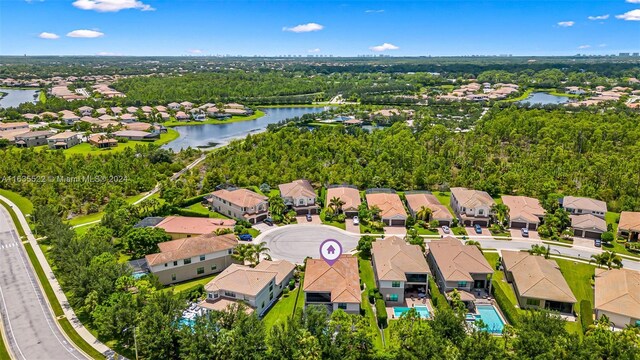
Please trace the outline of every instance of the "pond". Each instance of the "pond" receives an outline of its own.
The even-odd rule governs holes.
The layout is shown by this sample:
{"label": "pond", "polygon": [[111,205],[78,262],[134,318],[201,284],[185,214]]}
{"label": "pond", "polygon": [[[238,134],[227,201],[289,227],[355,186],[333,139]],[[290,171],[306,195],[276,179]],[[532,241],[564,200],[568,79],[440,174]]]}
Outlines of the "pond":
{"label": "pond", "polygon": [[24,103],[29,102],[35,103],[40,90],[39,89],[29,90],[6,88],[0,88],[0,92],[7,94],[0,99],[0,108],[16,107],[20,104]]}
{"label": "pond", "polygon": [[251,133],[258,133],[264,131],[269,124],[277,123],[283,120],[304,115],[310,113],[318,113],[329,109],[329,107],[288,107],[284,108],[275,108],[259,109],[265,113],[265,116],[252,120],[236,122],[232,122],[227,124],[208,124],[185,126],[180,126],[173,128],[181,134],[179,138],[163,146],[176,152],[188,147],[197,148],[208,148],[226,144],[234,139],[242,138]]}
{"label": "pond", "polygon": [[535,92],[530,94],[527,98],[518,102],[521,104],[538,105],[559,104],[563,104],[569,102],[569,98],[564,96],[551,95],[551,94],[543,92]]}

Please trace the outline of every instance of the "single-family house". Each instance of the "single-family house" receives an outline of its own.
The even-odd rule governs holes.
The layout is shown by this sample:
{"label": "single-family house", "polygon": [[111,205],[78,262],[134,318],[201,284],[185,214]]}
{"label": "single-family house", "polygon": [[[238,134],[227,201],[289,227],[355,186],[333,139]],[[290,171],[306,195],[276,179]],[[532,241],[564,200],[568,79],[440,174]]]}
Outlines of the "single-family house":
{"label": "single-family house", "polygon": [[142,106],[141,109],[142,112],[148,115],[152,113],[153,112],[153,108],[149,106]]}
{"label": "single-family house", "polygon": [[522,228],[526,228],[530,230],[537,230],[545,215],[545,211],[540,204],[539,200],[534,198],[523,196],[514,196],[506,195],[502,197],[503,204],[509,208],[509,227],[518,229]]}
{"label": "single-family house", "polygon": [[124,126],[127,130],[146,131],[155,131],[159,130],[159,126],[148,123],[142,122],[132,122],[124,125]]}
{"label": "single-family house", "polygon": [[134,141],[138,141],[151,140],[159,138],[160,134],[158,131],[151,132],[132,130],[122,130],[114,132],[114,136],[117,137],[123,138]]}
{"label": "single-family house", "polygon": [[450,205],[462,225],[467,226],[473,226],[477,224],[481,226],[489,226],[492,213],[492,206],[496,203],[487,192],[459,187],[455,187],[451,189]]}
{"label": "single-family house", "polygon": [[102,115],[108,114],[107,113],[107,109],[105,108],[99,108],[96,110],[97,114]]}
{"label": "single-family house", "polygon": [[51,136],[46,140],[50,149],[67,149],[72,147],[82,142],[82,134],[77,132],[65,131],[66,132],[61,132]]}
{"label": "single-family house", "polygon": [[91,107],[87,106],[83,106],[78,108],[78,111],[81,116],[91,116],[94,109]]}
{"label": "single-family house", "polygon": [[[72,125],[76,122],[80,121],[81,119],[79,116],[71,112],[66,112],[61,115],[60,120],[66,125]],[[91,114],[90,112],[89,115],[84,115],[86,116],[90,116]]]}
{"label": "single-family house", "polygon": [[206,111],[207,116],[211,117],[215,117],[219,112],[219,110],[217,107],[214,106],[206,108],[205,113]]}
{"label": "single-family house", "polygon": [[607,204],[603,201],[590,198],[582,197],[566,196],[561,199],[561,206],[572,215],[577,215],[590,214],[604,219],[605,215],[607,211]]}
{"label": "single-family house", "polygon": [[525,309],[546,309],[566,313],[572,313],[574,305],[577,301],[568,284],[555,261],[541,256],[532,255],[527,252],[502,250],[502,261],[507,281],[512,283],[520,308]]}
{"label": "single-family house", "polygon": [[600,239],[602,233],[607,232],[607,225],[604,219],[591,214],[587,214],[585,215],[570,215],[571,221],[571,226],[576,237],[580,237],[592,239]]}
{"label": "single-family house", "polygon": [[404,303],[406,294],[413,294],[418,298],[418,294],[427,294],[428,278],[431,274],[430,270],[420,246],[408,244],[403,238],[396,236],[392,236],[382,240],[378,240],[372,243],[372,261],[376,283],[378,288],[384,299],[387,303],[400,304]]}
{"label": "single-family house", "polygon": [[408,210],[412,217],[417,218],[417,216],[423,207],[430,210],[431,214],[428,221],[437,220],[440,226],[450,226],[453,220],[453,216],[447,207],[439,202],[439,201],[433,194],[426,192],[406,192],[405,194]]}
{"label": "single-family house", "polygon": [[29,121],[32,121],[39,117],[37,116],[39,115],[31,113],[27,113],[22,115],[23,118]]}
{"label": "single-family house", "polygon": [[47,139],[54,134],[52,131],[46,130],[36,131],[26,132],[21,134],[15,135],[15,145],[19,147],[32,147],[39,146],[47,144]]}
{"label": "single-family house", "polygon": [[0,132],[3,131],[7,131],[22,130],[29,131],[29,127],[27,122],[9,122],[7,123],[0,123]]}
{"label": "single-family house", "polygon": [[312,305],[325,306],[330,313],[339,309],[352,314],[359,314],[361,301],[360,280],[358,269],[358,261],[355,256],[343,254],[330,266],[324,259],[308,259],[306,263],[303,285],[305,307]]}
{"label": "single-family house", "polygon": [[98,120],[103,121],[113,121],[117,120],[117,118],[113,116],[106,114],[105,114],[98,117]]}
{"label": "single-family house", "polygon": [[233,218],[249,221],[252,225],[265,219],[268,215],[268,211],[269,205],[267,197],[247,189],[238,188],[236,189],[223,189],[212,192],[208,198],[211,210]]}
{"label": "single-family house", "polygon": [[357,188],[353,186],[341,185],[335,186],[328,186],[326,193],[326,207],[329,207],[331,204],[331,199],[335,198],[339,199],[345,203],[341,206],[340,210],[344,213],[346,217],[351,218],[358,215],[358,209],[361,203],[360,193]]}
{"label": "single-family house", "polygon": [[491,287],[491,278],[493,274],[493,269],[477,246],[473,245],[463,245],[460,240],[453,237],[448,236],[440,240],[430,242],[427,259],[431,267],[432,273],[437,284],[442,291],[449,293],[456,289],[466,298],[472,298],[476,296],[472,293],[480,290],[485,290],[490,293]]}
{"label": "single-family house", "polygon": [[613,269],[609,270],[598,268],[595,269],[594,306],[596,318],[599,319],[605,314],[614,327],[619,328],[623,328],[627,325],[640,326],[640,272],[626,269]]}
{"label": "single-family house", "polygon": [[230,304],[241,302],[250,307],[250,312],[256,311],[260,316],[276,301],[293,276],[295,265],[285,260],[274,261],[264,260],[253,268],[244,265],[232,264],[221,273],[205,285],[206,299],[198,304],[203,309],[217,311],[225,311]]}
{"label": "single-family house", "polygon": [[314,214],[318,213],[318,206],[316,203],[316,193],[308,180],[296,180],[292,182],[279,185],[280,194],[287,208],[294,210],[298,214]]}
{"label": "single-family house", "polygon": [[130,106],[126,108],[126,110],[128,113],[133,114],[137,112],[138,110],[138,108],[134,106]]}
{"label": "single-family house", "polygon": [[168,121],[170,119],[170,115],[168,113],[164,112],[160,112],[156,115],[159,117],[164,121]]}
{"label": "single-family house", "polygon": [[158,245],[160,253],[146,255],[145,259],[151,272],[158,277],[160,283],[165,285],[189,280],[199,277],[220,272],[230,266],[233,262],[232,256],[233,250],[238,243],[235,234],[229,234],[217,236],[213,234],[205,234],[194,237],[178,239],[160,243]]}
{"label": "single-family house", "polygon": [[117,146],[117,140],[109,137],[105,134],[92,134],[88,139],[88,143],[98,148],[108,148]]}
{"label": "single-family house", "polygon": [[58,114],[54,113],[55,112],[46,111],[48,112],[43,112],[39,114],[39,117],[42,119],[56,119],[59,117]]}
{"label": "single-family house", "polygon": [[186,113],[182,111],[178,111],[175,116],[176,120],[181,121],[187,121],[191,118]]}
{"label": "single-family house", "polygon": [[153,107],[159,112],[166,112],[168,111],[167,107],[160,105]]}
{"label": "single-family house", "polygon": [[204,218],[196,217],[168,216],[154,226],[157,228],[161,228],[174,239],[187,238],[200,235],[214,233],[219,229],[224,229],[233,230],[237,221],[230,219]]}
{"label": "single-family house", "polygon": [[620,215],[617,232],[618,236],[625,237],[629,241],[636,241],[639,239],[640,229],[640,212],[636,212],[622,211]]}
{"label": "single-family house", "polygon": [[122,114],[123,111],[121,107],[111,107],[111,111],[114,115],[118,115]]}
{"label": "single-family house", "polygon": [[186,110],[188,110],[192,108],[194,104],[188,101],[184,101],[179,104]]}
{"label": "single-family house", "polygon": [[[167,104],[167,108],[171,110],[180,110],[181,106],[179,103],[175,102],[170,102],[172,103]],[[158,110],[161,111],[163,110]],[[156,108],[158,108],[157,106]]]}
{"label": "single-family house", "polygon": [[137,121],[137,116],[134,115],[129,113],[125,113],[120,116],[120,120],[125,123],[133,122]]}
{"label": "single-family house", "polygon": [[407,215],[402,201],[399,196],[395,191],[387,192],[372,192],[377,190],[366,190],[366,199],[369,210],[375,207],[380,210],[380,218],[383,223],[389,226],[406,226]]}

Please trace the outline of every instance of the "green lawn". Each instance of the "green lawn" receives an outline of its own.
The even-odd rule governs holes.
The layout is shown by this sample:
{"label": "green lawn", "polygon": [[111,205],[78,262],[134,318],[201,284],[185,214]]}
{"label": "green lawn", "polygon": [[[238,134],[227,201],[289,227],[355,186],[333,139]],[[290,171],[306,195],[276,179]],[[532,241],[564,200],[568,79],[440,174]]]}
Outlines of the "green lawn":
{"label": "green lawn", "polygon": [[210,275],[187,281],[174,285],[167,286],[164,290],[173,289],[175,293],[181,292],[195,286],[200,285],[206,285],[210,281],[218,275],[216,274]]}
{"label": "green lawn", "polygon": [[46,92],[44,91],[40,91],[39,93],[38,100],[40,103],[45,104],[47,101]]}
{"label": "green lawn", "polygon": [[341,229],[344,230],[346,229],[346,225],[344,222],[342,223],[335,221],[326,221],[325,218],[325,213],[326,209],[322,209],[320,214],[320,218],[323,224],[333,226]]}
{"label": "green lawn", "polygon": [[617,233],[618,223],[620,214],[615,212],[607,212],[605,215],[605,220],[608,226],[610,223],[612,226],[612,231],[615,235]]}
{"label": "green lawn", "polygon": [[[376,335],[374,339],[374,343],[379,349],[383,348],[382,337],[379,330],[376,317],[371,307],[367,295],[366,291],[362,293],[361,306],[365,310],[365,315],[369,320],[370,326]],[[367,289],[371,289],[376,288],[373,270],[370,260],[363,259],[358,257],[360,276]]]}
{"label": "green lawn", "polygon": [[[269,310],[265,315],[262,320],[267,330],[267,331],[277,323],[285,322],[288,317],[292,316],[294,310],[303,309],[304,305],[304,293],[300,291],[300,287],[298,287],[290,292],[288,297],[284,297],[284,293],[278,300]],[[295,302],[297,297],[297,303]]]}
{"label": "green lawn", "polygon": [[258,109],[253,115],[247,116],[233,116],[232,118],[223,120],[219,119],[208,119],[204,121],[177,121],[173,117],[168,121],[163,123],[164,126],[168,127],[183,126],[187,126],[209,124],[225,124],[229,123],[245,121],[254,120],[264,116],[266,114]]}
{"label": "green lawn", "polygon": [[217,212],[211,210],[200,203],[196,203],[186,208],[189,210],[197,212],[201,214],[203,214],[207,215],[212,218],[229,219],[229,217]]}
{"label": "green lawn", "polygon": [[0,205],[5,207],[9,213],[11,217],[13,222],[15,223],[18,233],[19,236],[21,240],[26,238],[26,235],[24,230],[20,223],[16,213],[15,212],[8,204],[1,200],[0,201]]}
{"label": "green lawn", "polygon": [[20,210],[25,215],[33,213],[33,205],[31,201],[17,193],[8,190],[0,189],[0,195],[5,197],[15,204]]}
{"label": "green lawn", "polygon": [[[494,270],[492,278],[492,286],[499,286],[503,290],[507,297],[514,306],[518,303],[515,293],[511,285],[506,281],[505,276],[503,271]],[[492,267],[494,269],[495,269],[499,256],[499,253],[495,253],[483,252],[484,256]]]}
{"label": "green lawn", "polygon": [[0,341],[0,360],[10,360],[11,358],[11,357],[7,349],[6,345],[4,341],[4,335],[2,338],[2,341]]}
{"label": "green lawn", "polygon": [[78,347],[89,356],[94,359],[107,359],[104,355],[96,350],[89,344],[77,333],[68,319],[65,318],[58,320],[58,321],[65,332],[74,343]]}
{"label": "green lawn", "polygon": [[365,291],[364,293],[363,291],[361,299],[361,307],[364,311],[365,315],[364,315],[369,321],[370,327],[373,334],[375,335],[373,343],[376,348],[381,349],[384,347],[382,340],[382,336],[379,329],[377,325],[377,320],[375,315],[369,302]]}
{"label": "green lawn", "polygon": [[376,288],[375,279],[372,266],[371,261],[358,257],[359,266],[360,272],[360,276],[367,289]]}
{"label": "green lawn", "polygon": [[433,195],[437,198],[439,202],[447,207],[452,214],[453,214],[453,210],[451,206],[450,205],[450,199],[451,193],[449,192],[433,192]]}
{"label": "green lawn", "polygon": [[419,235],[437,235],[440,233],[436,230],[430,229],[426,229],[420,226],[416,225],[415,224],[414,229],[416,229]]}
{"label": "green lawn", "polygon": [[[89,223],[94,221],[99,220],[103,217],[104,213],[102,212],[95,213],[77,216],[68,221],[68,225],[75,226],[81,224]],[[130,204],[132,204],[139,200],[147,194],[146,192],[135,195],[126,197],[125,200]],[[157,193],[152,196],[153,197],[157,197]]]}
{"label": "green lawn", "polygon": [[66,155],[79,154],[88,155],[86,154],[99,155],[122,151],[128,148],[135,148],[136,145],[145,145],[152,144],[160,146],[170,142],[178,138],[180,133],[173,129],[168,129],[168,132],[160,135],[160,138],[152,142],[146,141],[129,141],[125,143],[118,143],[116,147],[99,149],[88,143],[83,143],[75,146],[69,149],[63,150]]}
{"label": "green lawn", "polygon": [[563,275],[577,300],[575,307],[575,312],[580,314],[580,302],[583,300],[588,300],[592,302],[592,307],[594,303],[594,291],[591,285],[592,278],[595,272],[595,266],[587,264],[575,262],[571,260],[558,259],[554,259],[558,264]]}

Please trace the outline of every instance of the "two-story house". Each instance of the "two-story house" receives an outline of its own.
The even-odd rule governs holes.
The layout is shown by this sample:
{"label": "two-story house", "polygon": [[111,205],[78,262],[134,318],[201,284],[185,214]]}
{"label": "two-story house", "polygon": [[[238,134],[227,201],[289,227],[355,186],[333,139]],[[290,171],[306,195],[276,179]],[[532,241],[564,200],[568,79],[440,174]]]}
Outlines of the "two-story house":
{"label": "two-story house", "polygon": [[66,131],[55,134],[47,139],[48,145],[50,149],[67,149],[72,147],[82,142],[82,137],[81,139],[82,133]]}
{"label": "two-story house", "polygon": [[307,214],[318,214],[318,206],[316,203],[316,193],[308,180],[296,180],[292,182],[279,185],[280,195],[288,209],[294,210],[298,215]]}
{"label": "two-story house", "polygon": [[572,215],[583,215],[590,214],[604,219],[605,215],[607,211],[607,204],[603,201],[590,198],[583,197],[565,196],[561,201],[561,206],[568,212]]}
{"label": "two-story house", "polygon": [[420,246],[408,244],[404,239],[396,236],[392,236],[372,243],[372,261],[376,283],[380,292],[387,303],[396,304],[400,304],[404,303],[406,293],[427,294],[428,278],[431,273]]}
{"label": "two-story house", "polygon": [[308,259],[306,263],[305,273],[303,286],[305,307],[312,305],[325,306],[330,313],[339,309],[352,314],[359,314],[361,301],[360,280],[358,269],[358,262],[357,258],[351,255],[342,255],[330,266],[324,259]]}
{"label": "two-story house", "polygon": [[170,235],[172,239],[176,239],[214,233],[220,229],[224,229],[233,230],[237,221],[230,219],[204,218],[198,217],[167,216],[154,226],[158,228],[164,229],[166,233]]}
{"label": "two-story house", "polygon": [[233,263],[232,253],[238,242],[234,233],[218,236],[210,233],[194,237],[185,238],[159,243],[160,253],[146,255],[145,259],[148,267],[153,274],[157,276],[160,282],[165,285],[185,281],[204,276],[221,272]]}
{"label": "two-story house", "polygon": [[48,141],[47,139],[54,134],[52,131],[46,130],[40,131],[33,131],[20,134],[15,136],[15,143],[17,147],[33,147],[37,146],[46,145]]}
{"label": "two-story house", "polygon": [[223,311],[230,305],[241,301],[250,307],[250,311],[257,311],[260,316],[276,301],[293,276],[295,265],[285,260],[273,261],[263,260],[254,268],[247,266],[235,264],[230,266],[204,286],[207,293],[206,299],[197,305],[208,310]]}
{"label": "two-story house", "polygon": [[246,220],[253,224],[264,220],[268,215],[269,204],[267,197],[247,189],[239,188],[237,189],[223,189],[212,192],[208,198],[211,210],[233,218]]}
{"label": "two-story house", "polygon": [[458,218],[461,224],[465,226],[473,226],[477,224],[481,226],[489,226],[492,213],[492,206],[496,203],[487,192],[458,187],[456,187],[451,189],[450,204],[455,214]]}
{"label": "two-story house", "polygon": [[427,259],[437,284],[442,291],[448,293],[455,289],[461,292],[464,292],[467,298],[473,297],[472,291],[478,289],[490,291],[491,287],[491,278],[494,271],[476,245],[463,245],[460,240],[449,236],[440,240],[430,242]]}

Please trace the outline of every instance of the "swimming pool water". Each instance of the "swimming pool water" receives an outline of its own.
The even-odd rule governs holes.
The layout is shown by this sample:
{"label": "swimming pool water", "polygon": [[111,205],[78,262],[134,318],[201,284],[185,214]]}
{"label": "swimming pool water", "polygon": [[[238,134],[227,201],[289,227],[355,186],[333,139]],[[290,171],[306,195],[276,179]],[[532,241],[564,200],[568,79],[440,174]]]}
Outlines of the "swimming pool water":
{"label": "swimming pool water", "polygon": [[479,320],[482,320],[487,327],[485,330],[493,334],[501,334],[504,327],[504,323],[498,313],[494,306],[488,305],[480,305],[476,307],[479,314],[474,317]]}
{"label": "swimming pool water", "polygon": [[[414,308],[423,319],[427,319],[430,317],[430,313],[427,307],[425,306],[415,306]],[[412,308],[406,307],[394,307],[393,310],[394,310],[394,314],[396,318],[400,317],[403,314],[409,311]]]}

